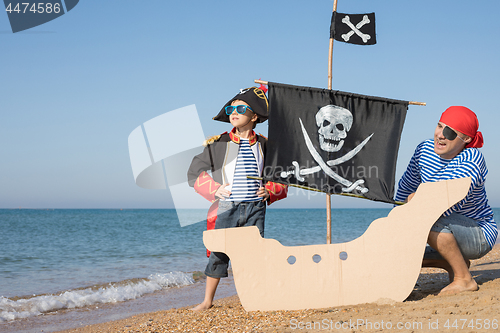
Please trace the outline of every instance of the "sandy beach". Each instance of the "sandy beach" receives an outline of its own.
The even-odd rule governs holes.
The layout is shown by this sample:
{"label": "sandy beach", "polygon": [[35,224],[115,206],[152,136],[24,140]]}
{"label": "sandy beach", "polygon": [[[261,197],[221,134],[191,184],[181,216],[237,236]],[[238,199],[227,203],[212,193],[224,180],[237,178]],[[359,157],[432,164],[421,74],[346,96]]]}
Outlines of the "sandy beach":
{"label": "sandy beach", "polygon": [[478,291],[449,296],[439,296],[435,295],[448,283],[447,274],[443,270],[426,268],[422,270],[414,290],[404,302],[394,302],[390,301],[322,309],[293,311],[245,312],[237,296],[228,297],[216,301],[214,307],[207,311],[200,313],[190,312],[189,307],[146,313],[119,320],[62,331],[66,333],[115,332],[293,332],[298,331],[307,332],[334,331],[377,332],[389,330],[396,332],[433,332],[440,331],[487,332],[499,330],[500,322],[500,247],[498,244],[488,255],[472,262],[471,271],[479,286]]}

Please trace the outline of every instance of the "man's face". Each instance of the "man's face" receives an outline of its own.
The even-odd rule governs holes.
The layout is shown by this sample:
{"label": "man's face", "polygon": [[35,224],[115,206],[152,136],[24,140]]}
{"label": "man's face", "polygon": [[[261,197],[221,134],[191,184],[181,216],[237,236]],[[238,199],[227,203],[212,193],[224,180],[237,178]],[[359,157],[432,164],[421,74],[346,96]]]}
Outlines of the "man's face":
{"label": "man's face", "polygon": [[443,134],[443,130],[447,125],[441,122],[439,122],[435,130],[434,137],[434,152],[442,158],[451,159],[458,155],[464,148],[467,143],[470,142],[470,138],[458,131],[450,127],[452,129],[457,133],[457,137],[453,140],[449,140],[445,138]]}
{"label": "man's face", "polygon": [[[257,116],[248,108],[247,108],[244,114],[238,114],[235,109],[232,114],[229,116],[231,124],[235,127],[239,128],[241,127],[245,127],[250,124],[250,129],[253,125],[254,124],[250,121],[254,119],[253,118],[257,119]],[[231,104],[232,106],[243,105],[249,106],[247,103],[241,100],[234,100]]]}

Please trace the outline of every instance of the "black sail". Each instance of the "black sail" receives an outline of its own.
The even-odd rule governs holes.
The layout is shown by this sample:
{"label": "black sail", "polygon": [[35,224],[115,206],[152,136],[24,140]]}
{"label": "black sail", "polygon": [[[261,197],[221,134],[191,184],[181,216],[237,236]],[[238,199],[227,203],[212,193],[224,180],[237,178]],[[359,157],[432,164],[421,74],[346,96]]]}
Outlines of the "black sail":
{"label": "black sail", "polygon": [[408,106],[408,102],[330,90],[280,84],[269,82],[269,136],[264,173],[264,179],[287,184],[294,184],[328,193],[349,193],[363,196],[375,201],[394,202],[395,171],[400,138]]}

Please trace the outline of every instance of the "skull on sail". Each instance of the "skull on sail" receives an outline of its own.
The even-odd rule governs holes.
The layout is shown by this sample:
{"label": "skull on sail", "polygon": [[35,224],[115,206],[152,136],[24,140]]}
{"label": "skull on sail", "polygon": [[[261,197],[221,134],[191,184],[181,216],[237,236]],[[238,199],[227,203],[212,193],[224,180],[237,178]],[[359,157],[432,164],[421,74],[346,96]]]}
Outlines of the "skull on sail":
{"label": "skull on sail", "polygon": [[318,128],[320,148],[325,151],[330,152],[336,152],[341,149],[348,132],[351,128],[353,121],[352,113],[348,109],[333,105],[326,105],[320,109],[316,115],[316,121]]}

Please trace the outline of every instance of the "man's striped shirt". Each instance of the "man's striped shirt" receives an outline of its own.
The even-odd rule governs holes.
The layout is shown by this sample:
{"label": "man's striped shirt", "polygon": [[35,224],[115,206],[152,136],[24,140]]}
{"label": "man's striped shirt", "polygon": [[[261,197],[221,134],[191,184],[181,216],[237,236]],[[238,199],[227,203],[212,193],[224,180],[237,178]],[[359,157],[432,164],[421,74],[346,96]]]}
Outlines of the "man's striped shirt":
{"label": "man's striped shirt", "polygon": [[469,148],[465,149],[452,159],[446,159],[442,158],[434,152],[434,140],[427,140],[418,145],[403,176],[399,182],[398,190],[395,199],[397,201],[404,201],[410,194],[415,192],[420,183],[433,182],[443,180],[471,177],[472,181],[471,186],[467,195],[464,199],[446,211],[443,215],[448,217],[451,213],[455,212],[470,218],[474,219],[483,231],[490,246],[493,247],[497,238],[498,232],[497,226],[494,220],[492,210],[488,203],[485,188],[485,179],[488,172],[484,158],[481,152],[475,148]]}
{"label": "man's striped shirt", "polygon": [[260,184],[259,180],[248,179],[247,176],[259,177],[259,171],[256,159],[249,144],[249,140],[240,138],[240,145],[238,154],[236,164],[233,182],[231,189],[231,196],[226,200],[233,201],[242,201],[246,202],[262,200],[262,198],[259,198],[256,193],[259,188]]}

